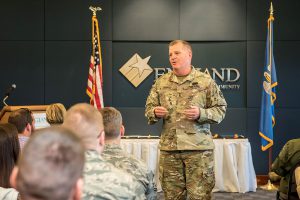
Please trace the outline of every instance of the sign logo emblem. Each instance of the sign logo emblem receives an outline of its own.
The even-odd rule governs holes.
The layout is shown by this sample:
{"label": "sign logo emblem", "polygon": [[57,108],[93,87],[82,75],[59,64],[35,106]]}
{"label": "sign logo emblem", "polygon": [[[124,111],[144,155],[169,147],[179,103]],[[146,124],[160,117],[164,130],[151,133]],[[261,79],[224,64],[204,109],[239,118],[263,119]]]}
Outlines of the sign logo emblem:
{"label": "sign logo emblem", "polygon": [[151,56],[149,56],[143,59],[136,53],[118,70],[136,87],[138,87],[142,81],[143,81],[152,73],[153,69],[147,64]]}

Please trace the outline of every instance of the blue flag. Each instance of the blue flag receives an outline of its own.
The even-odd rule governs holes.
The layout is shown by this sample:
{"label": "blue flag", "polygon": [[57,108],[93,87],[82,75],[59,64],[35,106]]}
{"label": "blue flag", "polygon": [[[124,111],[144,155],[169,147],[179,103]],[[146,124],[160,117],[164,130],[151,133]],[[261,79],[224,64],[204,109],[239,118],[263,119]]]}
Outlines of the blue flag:
{"label": "blue flag", "polygon": [[273,144],[273,128],[275,124],[275,120],[274,103],[276,99],[276,93],[277,79],[276,75],[275,64],[273,54],[273,21],[274,21],[272,4],[271,3],[270,16],[268,22],[268,29],[266,45],[265,60],[264,73],[262,89],[261,109],[260,116],[259,134],[261,137],[261,149],[264,151],[271,147]]}

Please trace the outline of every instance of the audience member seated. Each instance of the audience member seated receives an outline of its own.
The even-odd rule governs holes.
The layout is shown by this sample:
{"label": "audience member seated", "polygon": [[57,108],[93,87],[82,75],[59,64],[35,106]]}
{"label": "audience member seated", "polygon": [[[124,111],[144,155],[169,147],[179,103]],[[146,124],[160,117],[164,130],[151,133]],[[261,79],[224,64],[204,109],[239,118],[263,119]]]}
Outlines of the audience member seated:
{"label": "audience member seated", "polygon": [[79,135],[84,143],[86,150],[85,156],[86,158],[84,170],[84,181],[83,198],[84,200],[93,199],[107,199],[111,200],[124,199],[145,199],[145,195],[140,185],[134,177],[116,168],[111,164],[105,161],[101,156],[104,146],[104,138],[105,136],[102,116],[99,111],[89,104],[82,103],[72,106],[67,112],[64,121],[63,126],[69,128]]}
{"label": "audience member seated", "polygon": [[11,188],[9,181],[12,171],[17,161],[19,155],[20,149],[18,138],[18,132],[15,126],[11,124],[7,123],[3,124],[0,124],[0,200],[17,200],[19,194],[15,189]]}
{"label": "audience member seated", "polygon": [[14,167],[11,177],[11,184],[20,192],[22,200],[80,200],[83,184],[82,175],[84,163],[84,147],[77,135],[76,135],[69,130],[61,127],[50,127],[38,131],[32,136],[25,146],[18,162],[18,166]]}
{"label": "audience member seated", "polygon": [[[288,192],[293,188],[289,188],[290,182],[294,173],[293,169],[295,169],[296,165],[299,164],[300,160],[300,139],[294,139],[289,141],[284,145],[284,146],[275,160],[272,165],[271,171],[275,173],[281,177],[280,179],[280,183],[279,190],[277,196],[277,198],[283,200],[290,199],[294,198],[292,196],[288,196]],[[270,180],[274,180],[275,175],[271,173],[270,176]],[[296,197],[297,200],[300,197]]]}
{"label": "audience member seated", "polygon": [[21,108],[11,113],[8,119],[8,122],[16,126],[18,133],[19,141],[21,149],[22,150],[25,144],[35,129],[35,122],[34,117],[32,113],[29,109],[25,108]]}
{"label": "audience member seated", "polygon": [[54,103],[49,105],[46,110],[46,118],[47,122],[51,125],[59,125],[63,123],[65,114],[66,114],[66,109],[63,104],[59,103]]}
{"label": "audience member seated", "polygon": [[107,107],[99,110],[103,117],[104,128],[105,132],[105,147],[102,155],[105,160],[111,163],[116,167],[132,175],[139,181],[141,185],[144,189],[147,199],[157,199],[157,194],[156,190],[157,190],[153,180],[154,176],[152,172],[148,170],[147,166],[141,161],[127,154],[122,150],[120,146],[121,138],[124,134],[125,130],[124,126],[122,124],[122,117],[120,112],[116,109],[112,107]]}

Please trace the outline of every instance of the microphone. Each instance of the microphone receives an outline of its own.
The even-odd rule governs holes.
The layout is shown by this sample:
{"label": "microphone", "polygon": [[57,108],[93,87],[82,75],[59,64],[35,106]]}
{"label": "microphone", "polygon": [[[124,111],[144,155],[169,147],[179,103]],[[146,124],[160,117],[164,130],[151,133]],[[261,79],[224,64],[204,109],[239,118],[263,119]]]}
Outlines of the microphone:
{"label": "microphone", "polygon": [[10,95],[12,91],[16,89],[16,84],[13,84],[6,90],[4,99],[3,100],[3,104],[6,106],[8,106],[5,101],[6,101],[6,100]]}
{"label": "microphone", "polygon": [[5,96],[9,96],[12,91],[16,89],[16,84],[12,84],[6,91]]}

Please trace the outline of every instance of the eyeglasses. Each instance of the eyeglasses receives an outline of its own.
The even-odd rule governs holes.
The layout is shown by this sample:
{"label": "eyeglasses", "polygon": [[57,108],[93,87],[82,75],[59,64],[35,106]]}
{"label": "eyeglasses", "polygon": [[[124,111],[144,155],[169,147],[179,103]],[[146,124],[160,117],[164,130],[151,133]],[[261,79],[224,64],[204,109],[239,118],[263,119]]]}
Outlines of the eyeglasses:
{"label": "eyeglasses", "polygon": [[98,134],[97,138],[100,138],[102,134],[106,134],[105,133],[103,129],[101,132],[100,130],[99,136]]}

